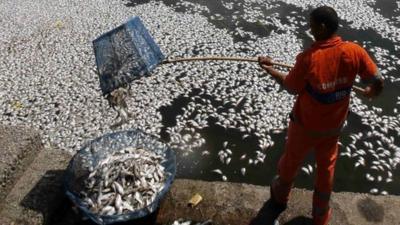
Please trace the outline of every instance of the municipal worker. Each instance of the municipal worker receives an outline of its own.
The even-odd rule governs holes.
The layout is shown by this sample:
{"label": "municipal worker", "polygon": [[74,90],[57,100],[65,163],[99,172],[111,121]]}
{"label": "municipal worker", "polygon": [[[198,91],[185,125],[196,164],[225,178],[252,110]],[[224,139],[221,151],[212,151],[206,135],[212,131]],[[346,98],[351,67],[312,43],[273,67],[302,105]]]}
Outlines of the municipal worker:
{"label": "municipal worker", "polygon": [[335,166],[338,154],[338,141],[341,129],[347,117],[351,91],[356,75],[360,76],[363,82],[366,82],[367,86],[361,94],[368,98],[378,96],[383,88],[383,80],[376,65],[365,50],[355,43],[344,41],[336,34],[339,20],[334,8],[323,6],[313,10],[310,15],[310,28],[315,41],[310,48],[301,53],[297,56],[294,68],[287,74],[278,71],[272,67],[273,60],[268,57],[259,57],[259,63],[261,67],[281,84],[289,93],[296,94],[297,98],[291,113],[285,148],[283,154],[278,163],[278,175],[271,184],[271,201],[280,208],[280,212],[286,209],[289,196],[295,177],[306,155],[312,151],[316,160],[316,179],[314,185],[312,212],[314,225],[327,225],[333,211],[329,206],[330,195],[332,191]]}

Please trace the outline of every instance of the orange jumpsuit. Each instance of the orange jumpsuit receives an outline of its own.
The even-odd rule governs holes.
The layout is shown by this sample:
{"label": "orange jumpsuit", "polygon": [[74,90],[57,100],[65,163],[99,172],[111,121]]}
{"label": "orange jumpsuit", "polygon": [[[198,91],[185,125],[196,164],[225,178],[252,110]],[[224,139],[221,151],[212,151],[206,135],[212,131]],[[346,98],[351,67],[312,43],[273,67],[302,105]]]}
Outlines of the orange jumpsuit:
{"label": "orange jumpsuit", "polygon": [[327,225],[332,212],[329,206],[329,201],[333,186],[334,171],[338,153],[338,141],[341,128],[346,119],[349,105],[351,88],[357,74],[366,82],[373,79],[377,79],[380,75],[377,67],[364,49],[357,44],[343,41],[338,35],[327,40],[315,42],[311,47],[297,56],[295,67],[290,71],[283,84],[286,89],[290,92],[298,94],[291,115],[284,152],[278,164],[278,176],[271,185],[274,200],[279,203],[286,204],[296,175],[305,157],[310,151],[314,152],[317,166],[313,198],[313,220],[315,225]]}

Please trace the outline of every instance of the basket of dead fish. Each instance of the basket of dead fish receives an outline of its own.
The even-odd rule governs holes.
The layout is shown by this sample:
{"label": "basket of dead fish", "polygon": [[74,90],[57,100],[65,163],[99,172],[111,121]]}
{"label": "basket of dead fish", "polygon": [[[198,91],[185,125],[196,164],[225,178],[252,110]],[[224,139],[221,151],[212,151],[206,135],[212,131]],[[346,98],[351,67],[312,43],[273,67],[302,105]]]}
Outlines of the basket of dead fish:
{"label": "basket of dead fish", "polygon": [[85,145],[72,159],[67,168],[64,183],[66,194],[81,211],[83,215],[89,218],[98,224],[108,224],[134,220],[147,216],[157,209],[160,201],[170,188],[174,179],[176,171],[176,162],[175,153],[165,144],[155,137],[138,130],[130,130],[117,132],[105,135],[94,140]]}

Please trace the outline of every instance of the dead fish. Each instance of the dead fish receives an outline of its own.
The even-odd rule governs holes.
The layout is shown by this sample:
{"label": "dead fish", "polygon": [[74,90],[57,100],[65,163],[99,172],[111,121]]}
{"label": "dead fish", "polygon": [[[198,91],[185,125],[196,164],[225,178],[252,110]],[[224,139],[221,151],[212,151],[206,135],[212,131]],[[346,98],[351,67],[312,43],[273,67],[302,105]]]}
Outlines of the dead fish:
{"label": "dead fish", "polygon": [[241,173],[244,177],[246,173],[246,168],[242,167],[244,168],[241,168]]}
{"label": "dead fish", "polygon": [[210,152],[208,151],[203,151],[202,154],[203,155],[201,156],[210,155]]}
{"label": "dead fish", "polygon": [[308,169],[307,167],[302,167],[301,170],[308,175],[312,174],[311,173]]}
{"label": "dead fish", "polygon": [[225,159],[225,155],[224,154],[220,154],[222,155],[219,155],[219,158],[222,163],[224,163]]}
{"label": "dead fish", "polygon": [[309,163],[308,168],[308,170],[311,174],[313,172],[313,168]]}
{"label": "dead fish", "polygon": [[121,195],[117,194],[115,201],[115,207],[117,210],[117,214],[122,214],[123,209],[123,205]]}
{"label": "dead fish", "polygon": [[115,208],[111,206],[107,206],[105,207],[101,210],[100,214],[105,215],[114,215],[115,213]]}
{"label": "dead fish", "polygon": [[113,185],[114,191],[115,189],[117,193],[118,192],[121,196],[122,195],[124,194],[124,190],[123,188],[118,182],[114,181]]}
{"label": "dead fish", "polygon": [[223,174],[221,170],[219,169],[214,169],[216,170],[213,170],[211,171],[217,173],[221,175]]}

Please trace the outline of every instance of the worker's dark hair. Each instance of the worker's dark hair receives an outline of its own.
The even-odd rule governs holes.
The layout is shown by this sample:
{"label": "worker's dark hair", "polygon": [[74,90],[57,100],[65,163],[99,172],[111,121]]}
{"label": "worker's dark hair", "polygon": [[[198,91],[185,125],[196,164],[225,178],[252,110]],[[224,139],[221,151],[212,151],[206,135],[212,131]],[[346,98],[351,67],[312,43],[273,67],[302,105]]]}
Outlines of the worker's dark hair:
{"label": "worker's dark hair", "polygon": [[314,22],[318,24],[324,24],[330,33],[331,34],[335,33],[336,32],[338,28],[339,20],[338,16],[335,10],[332,8],[328,6],[320,6],[312,11],[310,15],[310,17],[313,21]]}

